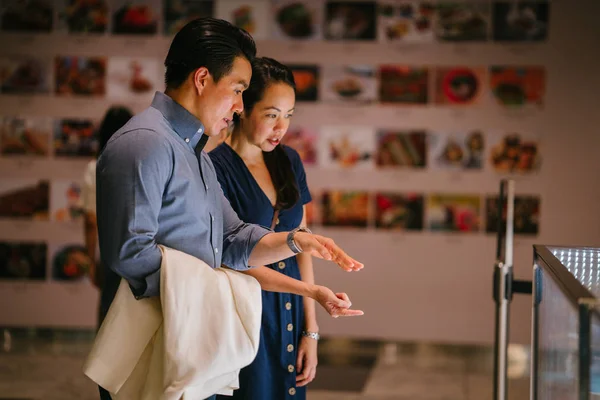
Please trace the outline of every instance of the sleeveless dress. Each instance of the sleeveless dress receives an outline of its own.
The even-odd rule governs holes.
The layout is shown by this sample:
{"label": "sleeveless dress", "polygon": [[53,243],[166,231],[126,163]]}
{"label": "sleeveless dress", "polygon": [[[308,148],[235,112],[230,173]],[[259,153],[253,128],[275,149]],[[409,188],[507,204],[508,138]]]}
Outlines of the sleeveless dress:
{"label": "sleeveless dress", "polygon": [[[252,364],[241,370],[239,375],[240,389],[234,391],[234,396],[216,396],[220,400],[272,400],[297,399],[304,400],[306,396],[306,387],[296,388],[296,368],[297,350],[304,322],[303,297],[285,293],[277,293],[262,291],[262,318],[261,335],[258,353]],[[223,143],[209,153],[223,191],[241,220],[245,222],[270,227],[274,213],[273,206],[250,172],[241,158],[227,143]],[[303,215],[303,206],[312,200],[306,182],[306,175],[300,157],[296,151],[289,147],[283,147],[290,160],[300,194],[298,202],[290,209],[280,211],[278,218],[279,222],[273,229],[277,232],[292,230],[300,225]],[[300,279],[300,272],[296,257],[294,256],[268,267],[296,279]]]}

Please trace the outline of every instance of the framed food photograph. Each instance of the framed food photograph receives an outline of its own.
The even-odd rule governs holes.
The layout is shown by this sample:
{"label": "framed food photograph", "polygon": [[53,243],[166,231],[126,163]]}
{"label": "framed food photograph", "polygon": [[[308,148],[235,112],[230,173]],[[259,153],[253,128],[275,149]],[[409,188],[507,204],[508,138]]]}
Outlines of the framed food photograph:
{"label": "framed food photograph", "polygon": [[51,118],[41,117],[0,117],[0,155],[5,156],[30,156],[47,157],[50,153],[50,148],[53,126]]}
{"label": "framed food photograph", "polygon": [[273,20],[271,23],[272,27],[271,31],[275,39],[284,40],[321,40],[323,37],[323,24],[324,2],[320,0],[272,0],[272,16]]}
{"label": "framed food photograph", "polygon": [[11,281],[19,280],[26,281],[44,281],[47,277],[47,253],[48,247],[45,242],[29,241],[0,241],[0,281],[4,280]]}
{"label": "framed food photograph", "polygon": [[364,228],[368,226],[369,212],[369,193],[364,191],[325,190],[324,189],[321,196],[322,208],[322,225],[329,227],[349,227]]}
{"label": "framed food photograph", "polygon": [[460,233],[479,232],[481,228],[481,200],[480,195],[439,193],[437,194],[431,194],[427,196],[427,209],[426,213],[427,223],[427,229],[434,231]]}

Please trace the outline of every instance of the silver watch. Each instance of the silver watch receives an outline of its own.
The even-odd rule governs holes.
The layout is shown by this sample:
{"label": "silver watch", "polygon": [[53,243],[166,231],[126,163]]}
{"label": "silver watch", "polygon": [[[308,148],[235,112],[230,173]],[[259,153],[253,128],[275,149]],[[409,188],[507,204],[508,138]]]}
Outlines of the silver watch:
{"label": "silver watch", "polygon": [[287,238],[287,244],[294,254],[298,254],[302,252],[303,250],[297,244],[294,239],[295,234],[298,232],[305,232],[311,234],[313,233],[307,228],[303,227],[299,227],[289,232]]}
{"label": "silver watch", "polygon": [[315,332],[302,331],[302,336],[313,339],[317,341],[319,341],[320,337],[319,333]]}

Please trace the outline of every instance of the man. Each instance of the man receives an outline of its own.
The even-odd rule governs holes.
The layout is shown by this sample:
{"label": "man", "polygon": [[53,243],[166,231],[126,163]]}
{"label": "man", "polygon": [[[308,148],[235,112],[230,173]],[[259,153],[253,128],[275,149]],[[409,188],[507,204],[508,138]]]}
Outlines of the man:
{"label": "man", "polygon": [[[151,106],[133,118],[112,137],[99,158],[97,166],[97,208],[99,239],[103,263],[108,266],[101,303],[104,313],[109,309],[122,277],[127,280],[136,299],[159,295],[161,254],[157,244],[161,244],[199,258],[214,268],[222,265],[241,271],[279,261],[302,251],[335,262],[347,271],[360,270],[363,265],[349,257],[329,239],[302,230],[278,233],[240,221],[223,194],[210,159],[202,149],[208,139],[227,127],[234,114],[243,111],[242,93],[248,86],[251,76],[251,61],[256,55],[255,43],[249,34],[225,21],[207,18],[191,21],[175,36],[166,58],[166,93],[157,92]],[[351,310],[348,296],[335,294],[328,290],[321,290],[319,302],[333,315],[360,315],[356,310]],[[110,395],[101,388],[101,399],[110,399]]]}

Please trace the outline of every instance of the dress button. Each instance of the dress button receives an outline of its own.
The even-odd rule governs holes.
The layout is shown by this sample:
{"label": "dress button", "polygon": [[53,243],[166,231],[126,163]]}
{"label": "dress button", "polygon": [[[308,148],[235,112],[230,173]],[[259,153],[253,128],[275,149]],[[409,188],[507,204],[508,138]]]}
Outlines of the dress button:
{"label": "dress button", "polygon": [[289,394],[293,396],[294,395],[296,394],[296,389],[294,388],[290,388],[289,390]]}
{"label": "dress button", "polygon": [[276,221],[277,226],[280,222],[279,217]]}
{"label": "dress button", "polygon": [[190,139],[189,138],[185,138],[185,142],[188,143],[190,142]]}
{"label": "dress button", "polygon": [[290,352],[292,352],[294,350],[294,346],[291,344],[290,343],[287,347],[287,351]]}
{"label": "dress button", "polygon": [[278,263],[278,268],[280,269],[284,269],[286,267],[285,262],[282,261]]}
{"label": "dress button", "polygon": [[294,366],[290,364],[289,366],[288,364],[288,371],[291,373],[293,373],[295,368]]}
{"label": "dress button", "polygon": [[287,302],[285,305],[286,310],[289,310],[287,311],[291,310],[292,306],[290,302]]}
{"label": "dress button", "polygon": [[292,331],[293,329],[293,323],[292,325],[291,323],[287,325],[287,329],[288,331]]}

